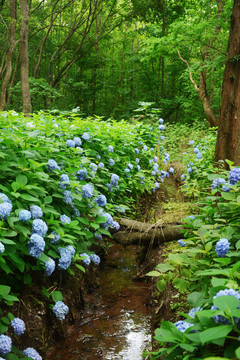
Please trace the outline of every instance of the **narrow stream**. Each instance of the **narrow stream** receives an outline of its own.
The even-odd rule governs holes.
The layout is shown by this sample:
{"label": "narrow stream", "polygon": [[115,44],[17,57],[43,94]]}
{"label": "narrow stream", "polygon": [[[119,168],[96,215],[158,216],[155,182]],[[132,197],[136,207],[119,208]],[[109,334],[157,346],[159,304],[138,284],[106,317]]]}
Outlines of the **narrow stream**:
{"label": "narrow stream", "polygon": [[71,329],[71,333],[66,341],[62,342],[48,357],[48,359],[75,360],[138,360],[142,359],[142,353],[143,349],[151,350],[151,327],[149,310],[146,304],[148,299],[149,287],[148,282],[132,280],[137,271],[137,265],[136,261],[137,247],[131,246],[124,248],[120,245],[114,245],[110,249],[106,260],[101,270],[100,279],[100,285],[93,295],[89,296],[89,306],[86,306],[81,324],[77,324]]}

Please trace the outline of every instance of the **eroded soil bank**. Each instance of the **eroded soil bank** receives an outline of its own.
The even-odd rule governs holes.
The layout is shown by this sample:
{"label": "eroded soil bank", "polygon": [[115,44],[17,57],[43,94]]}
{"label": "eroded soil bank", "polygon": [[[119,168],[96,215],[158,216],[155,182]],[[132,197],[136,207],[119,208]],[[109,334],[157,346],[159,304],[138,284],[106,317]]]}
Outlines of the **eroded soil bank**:
{"label": "eroded soil bank", "polygon": [[137,260],[137,246],[125,247],[118,244],[113,244],[109,249],[106,259],[99,273],[99,286],[90,294],[84,296],[85,306],[85,310],[81,311],[81,317],[80,321],[67,329],[66,333],[66,337],[64,341],[60,341],[56,347],[49,350],[46,359],[49,360],[55,359],[68,360],[81,360],[85,359],[92,360],[100,359],[109,360],[138,360],[142,359],[142,352],[144,348],[150,350],[151,346],[151,321],[149,305],[150,284],[145,280],[134,280],[138,269]]}

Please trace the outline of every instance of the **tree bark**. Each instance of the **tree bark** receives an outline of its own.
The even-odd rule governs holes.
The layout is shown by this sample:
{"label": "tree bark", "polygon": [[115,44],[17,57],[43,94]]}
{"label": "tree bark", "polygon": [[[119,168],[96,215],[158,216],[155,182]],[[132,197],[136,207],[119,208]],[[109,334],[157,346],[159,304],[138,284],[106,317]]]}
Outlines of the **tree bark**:
{"label": "tree bark", "polygon": [[[223,160],[223,161],[227,159],[233,161],[235,165],[240,165],[240,35],[240,0],[234,0],[233,10],[231,18],[231,24],[228,44],[228,48],[222,88],[222,96],[220,112],[220,120],[217,137],[217,141],[215,151],[215,161]],[[226,169],[228,166],[225,162]]]}
{"label": "tree bark", "polygon": [[28,22],[29,12],[27,0],[20,0],[21,21],[20,38],[20,50],[21,78],[22,105],[22,109],[23,113],[27,115],[32,112],[32,107],[30,94],[29,81],[29,66],[28,43]]}
{"label": "tree bark", "polygon": [[6,69],[5,76],[4,76],[1,88],[0,101],[0,109],[3,110],[5,109],[6,101],[6,97],[8,85],[11,77],[12,71],[12,61],[14,53],[16,42],[16,22],[17,18],[16,5],[16,0],[10,0],[10,15],[11,19],[10,32],[10,43],[7,60],[6,65]]}

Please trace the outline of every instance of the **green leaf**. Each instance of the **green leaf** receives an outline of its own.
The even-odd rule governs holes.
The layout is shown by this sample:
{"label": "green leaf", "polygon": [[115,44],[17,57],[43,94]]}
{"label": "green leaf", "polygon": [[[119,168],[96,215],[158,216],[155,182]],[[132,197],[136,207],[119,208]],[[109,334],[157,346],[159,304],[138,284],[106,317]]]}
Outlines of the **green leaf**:
{"label": "green leaf", "polygon": [[56,290],[57,291],[54,291],[51,295],[54,302],[61,301],[63,300],[63,296],[61,292]]}
{"label": "green leaf", "polygon": [[44,204],[46,205],[51,204],[53,199],[52,200],[52,196],[46,196],[44,199]]}
{"label": "green leaf", "polygon": [[49,299],[50,298],[50,294],[48,290],[46,290],[48,289],[43,286],[42,287],[42,292],[44,295],[45,296]]}
{"label": "green leaf", "polygon": [[9,293],[11,289],[11,287],[4,285],[0,285],[0,296],[9,294]]}
{"label": "green leaf", "polygon": [[232,325],[219,325],[221,326],[216,326],[212,328],[207,329],[199,333],[200,339],[203,346],[206,343],[208,343],[223,337],[225,337],[232,331],[233,327]]}
{"label": "green leaf", "polygon": [[10,295],[2,295],[2,298],[5,300],[13,302],[15,301],[19,301],[19,300],[16,296]]}
{"label": "green leaf", "polygon": [[26,193],[23,193],[22,195],[21,193],[21,197],[25,200],[33,202],[39,202],[40,200]]}
{"label": "green leaf", "polygon": [[8,330],[8,326],[5,325],[0,322],[0,333],[2,334],[4,333]]}
{"label": "green leaf", "polygon": [[226,200],[235,200],[236,197],[234,193],[232,192],[229,193],[225,192],[221,192],[222,198]]}
{"label": "green leaf", "polygon": [[24,186],[27,184],[28,180],[27,176],[23,175],[22,176],[21,174],[16,177],[16,182]]}
{"label": "green leaf", "polygon": [[163,279],[159,279],[161,280],[158,280],[156,285],[157,285],[158,290],[163,292],[165,290],[166,286],[166,281]]}
{"label": "green leaf", "polygon": [[203,305],[205,300],[204,301],[204,297],[202,293],[198,292],[194,292],[190,294],[189,294],[187,298],[190,305],[195,308]]}
{"label": "green leaf", "polygon": [[160,277],[158,276],[162,275],[157,271],[151,271],[146,274],[146,276]]}
{"label": "green leaf", "polygon": [[180,278],[178,279],[174,279],[173,282],[174,286],[178,289],[179,289],[180,292],[184,292],[188,289],[189,283],[190,282],[184,279]]}
{"label": "green leaf", "polygon": [[237,309],[237,308],[239,305],[239,301],[236,297],[229,295],[225,295],[227,296],[221,296],[217,297],[214,299],[213,300],[214,305],[219,309],[224,311],[228,313],[231,313],[231,311]]}
{"label": "green leaf", "polygon": [[238,347],[235,351],[235,353],[238,359],[240,359],[240,347]]}
{"label": "green leaf", "polygon": [[160,272],[164,273],[170,270],[174,270],[174,267],[171,265],[167,263],[160,263],[162,264],[158,264],[156,267],[156,270],[157,268]]}
{"label": "green leaf", "polygon": [[76,263],[75,262],[75,266],[79,269],[85,273],[86,272],[85,268],[80,265]]}

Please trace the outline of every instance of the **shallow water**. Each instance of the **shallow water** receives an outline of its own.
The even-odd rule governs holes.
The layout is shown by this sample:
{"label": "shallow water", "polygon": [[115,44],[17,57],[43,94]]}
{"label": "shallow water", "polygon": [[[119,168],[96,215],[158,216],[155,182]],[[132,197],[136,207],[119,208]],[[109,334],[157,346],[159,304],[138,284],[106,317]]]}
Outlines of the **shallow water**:
{"label": "shallow water", "polygon": [[68,330],[67,340],[49,354],[48,359],[75,360],[138,360],[142,359],[142,353],[143,349],[151,350],[151,330],[149,310],[146,304],[149,291],[149,287],[147,283],[143,281],[134,281],[133,278],[137,270],[136,257],[137,248],[132,246],[125,248],[119,245],[113,245],[110,249],[106,261],[101,270],[100,277],[100,286],[93,294],[88,296],[86,307],[81,323]]}

